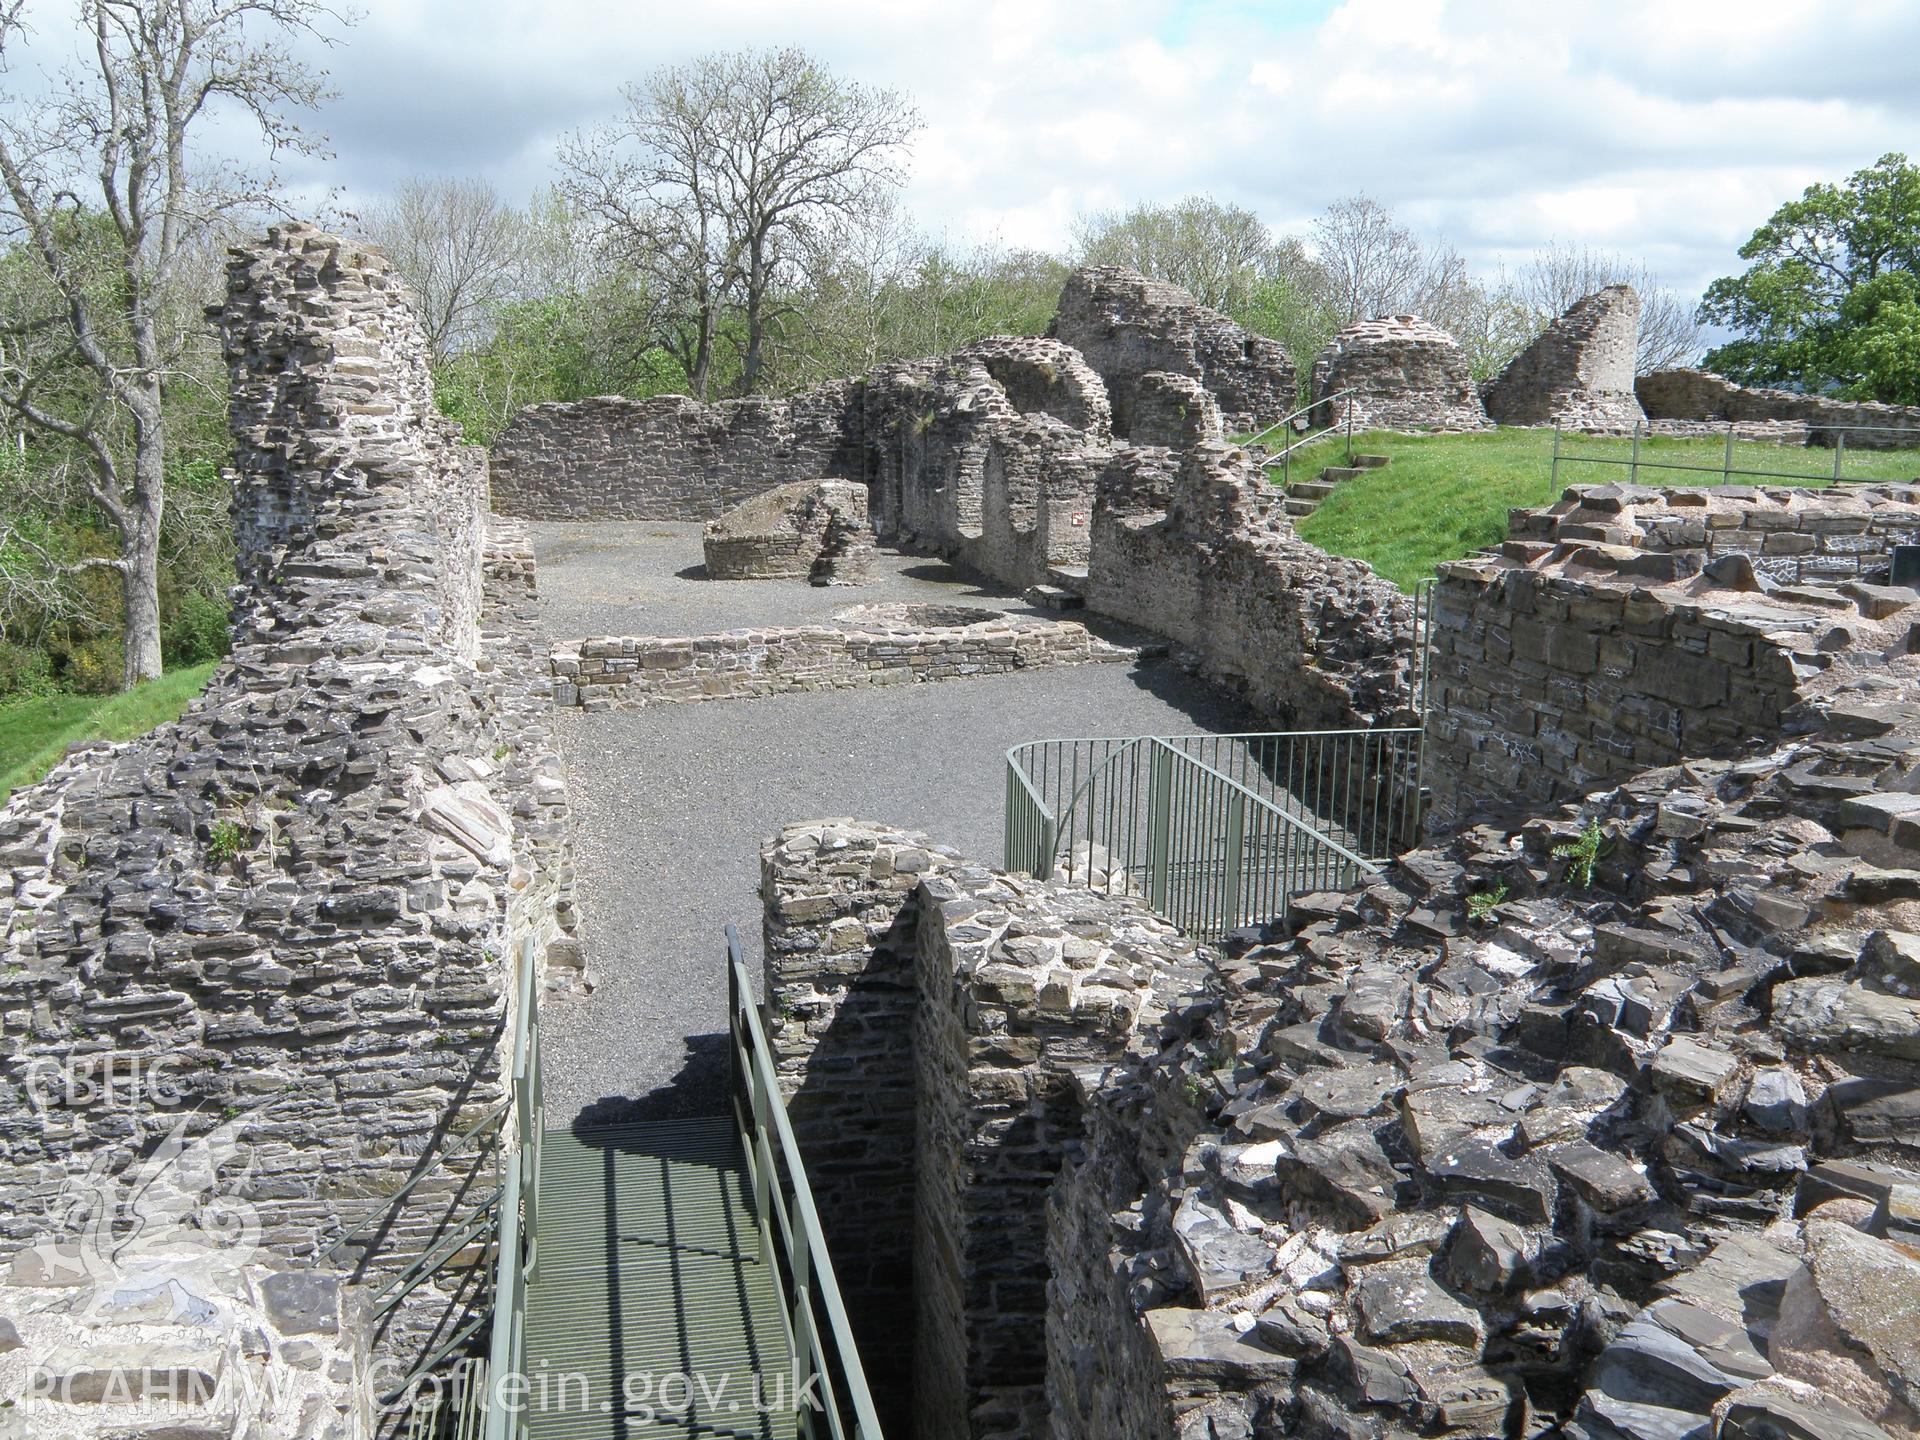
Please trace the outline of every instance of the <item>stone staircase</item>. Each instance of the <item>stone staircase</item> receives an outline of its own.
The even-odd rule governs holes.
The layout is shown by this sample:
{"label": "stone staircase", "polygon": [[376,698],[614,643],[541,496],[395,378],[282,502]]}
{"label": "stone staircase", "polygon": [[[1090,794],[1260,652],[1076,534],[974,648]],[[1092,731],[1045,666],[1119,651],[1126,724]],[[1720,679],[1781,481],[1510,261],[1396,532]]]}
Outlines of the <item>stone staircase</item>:
{"label": "stone staircase", "polygon": [[1374,454],[1359,454],[1354,456],[1352,466],[1330,466],[1323,468],[1316,479],[1293,482],[1287,489],[1285,503],[1286,514],[1297,520],[1313,513],[1320,503],[1330,495],[1341,482],[1356,477],[1367,471],[1385,467],[1389,462],[1389,456]]}

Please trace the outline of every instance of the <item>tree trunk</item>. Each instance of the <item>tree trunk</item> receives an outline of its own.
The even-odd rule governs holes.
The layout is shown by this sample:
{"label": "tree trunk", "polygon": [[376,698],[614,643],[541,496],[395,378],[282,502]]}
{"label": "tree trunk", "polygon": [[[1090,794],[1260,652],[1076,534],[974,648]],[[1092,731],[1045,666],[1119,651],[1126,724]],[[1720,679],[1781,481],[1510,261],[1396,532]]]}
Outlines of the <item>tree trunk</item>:
{"label": "tree trunk", "polygon": [[162,663],[158,582],[160,532],[164,498],[164,430],[157,395],[146,418],[135,421],[134,487],[127,506],[127,524],[120,540],[124,605],[123,689],[161,675]]}
{"label": "tree trunk", "polygon": [[763,242],[755,236],[750,248],[746,304],[748,337],[742,369],[741,395],[752,395],[757,388],[762,366],[764,292],[766,288]]}

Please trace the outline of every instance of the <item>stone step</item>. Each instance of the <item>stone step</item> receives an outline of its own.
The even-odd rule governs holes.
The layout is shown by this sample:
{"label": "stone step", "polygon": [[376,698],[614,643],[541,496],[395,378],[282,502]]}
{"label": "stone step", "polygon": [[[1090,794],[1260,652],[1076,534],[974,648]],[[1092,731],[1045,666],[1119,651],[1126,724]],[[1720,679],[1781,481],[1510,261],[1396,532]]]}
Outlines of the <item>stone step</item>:
{"label": "stone step", "polygon": [[1080,594],[1062,587],[1050,584],[1038,584],[1027,588],[1023,597],[1027,602],[1038,607],[1054,611],[1066,611],[1084,608],[1085,598]]}
{"label": "stone step", "polygon": [[1284,502],[1286,513],[1290,516],[1298,518],[1312,514],[1318,505],[1319,501],[1289,498]]}
{"label": "stone step", "polygon": [[1048,568],[1048,583],[1054,586],[1083,597],[1088,587],[1088,570],[1086,566],[1057,565]]}
{"label": "stone step", "polygon": [[1360,467],[1340,467],[1330,466],[1324,468],[1320,473],[1320,479],[1325,482],[1337,482],[1354,478],[1365,472]]}
{"label": "stone step", "polygon": [[1293,483],[1287,490],[1288,496],[1299,499],[1318,500],[1327,498],[1337,488],[1335,484],[1323,481],[1303,481]]}
{"label": "stone step", "polygon": [[1353,456],[1353,468],[1364,470],[1383,468],[1388,465],[1390,460],[1389,456],[1377,454],[1361,454]]}

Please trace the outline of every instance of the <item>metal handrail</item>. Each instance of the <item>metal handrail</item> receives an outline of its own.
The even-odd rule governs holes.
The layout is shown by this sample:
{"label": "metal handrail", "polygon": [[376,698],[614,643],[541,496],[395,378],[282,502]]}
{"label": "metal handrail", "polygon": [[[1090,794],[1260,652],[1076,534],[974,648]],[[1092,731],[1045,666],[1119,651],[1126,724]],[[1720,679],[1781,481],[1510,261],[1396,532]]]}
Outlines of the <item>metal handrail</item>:
{"label": "metal handrail", "polygon": [[[1353,410],[1356,387],[1348,387],[1322,397],[1292,412],[1245,443],[1250,446],[1261,442],[1265,437],[1301,416],[1342,399],[1346,400],[1344,424],[1346,464],[1351,467],[1353,460]],[[1331,423],[1317,432],[1311,430],[1260,461],[1263,472],[1277,464],[1283,469],[1282,489],[1290,488],[1290,456],[1296,450],[1319,441],[1340,427]]]}
{"label": "metal handrail", "polygon": [[[1823,481],[1832,486],[1849,482],[1843,472],[1847,452],[1846,437],[1851,431],[1914,435],[1915,448],[1920,448],[1920,427],[1850,425],[1804,422],[1810,434],[1830,432],[1836,435],[1831,473],[1742,468],[1733,464],[1738,425],[1751,422],[1728,421],[1721,466],[1643,459],[1640,450],[1644,430],[1646,439],[1662,438],[1641,422],[1635,422],[1631,434],[1632,451],[1627,457],[1568,454],[1563,447],[1564,424],[1555,421],[1549,481],[1557,490],[1561,464],[1589,464],[1613,466],[1629,470],[1629,483],[1638,483],[1640,469],[1718,475],[1723,485],[1733,482],[1734,477],[1798,481],[1804,484]],[[1863,477],[1854,483],[1888,483],[1884,477]]]}
{"label": "metal handrail", "polygon": [[1317,731],[1087,738],[1028,742],[1008,749],[1006,868],[1141,895],[1152,908],[1203,938],[1286,913],[1290,895],[1377,872],[1418,831],[1424,730],[1414,725]]}
{"label": "metal handrail", "polygon": [[813,1433],[804,1404],[825,1415],[830,1440],[882,1440],[882,1433],[796,1141],[779,1087],[771,1051],[743,959],[737,930],[730,924],[725,927],[730,1003],[732,1102],[741,1133],[759,1226],[762,1259],[781,1280],[790,1304],[784,1317],[793,1359],[794,1402],[805,1433]]}
{"label": "metal handrail", "polygon": [[509,1096],[515,1119],[515,1149],[510,1153],[498,1204],[499,1222],[491,1312],[493,1324],[488,1359],[488,1382],[483,1391],[485,1440],[520,1440],[527,1432],[522,1405],[504,1403],[499,1390],[503,1382],[520,1387],[524,1369],[526,1286],[538,1269],[537,1204],[544,1106],[539,1025],[537,967],[532,936],[523,945],[510,1057]]}

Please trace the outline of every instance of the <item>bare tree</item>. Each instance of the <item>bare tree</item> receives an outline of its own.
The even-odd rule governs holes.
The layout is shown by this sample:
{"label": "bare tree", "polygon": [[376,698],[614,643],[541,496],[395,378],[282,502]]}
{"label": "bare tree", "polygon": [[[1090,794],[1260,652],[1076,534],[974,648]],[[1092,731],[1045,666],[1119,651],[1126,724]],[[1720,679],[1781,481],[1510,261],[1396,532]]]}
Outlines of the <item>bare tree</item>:
{"label": "bare tree", "polygon": [[1435,294],[1433,255],[1415,232],[1396,222],[1388,209],[1363,194],[1334,202],[1310,226],[1310,243],[1328,288],[1328,303],[1343,325],[1387,314],[1414,311],[1417,304]]}
{"label": "bare tree", "polygon": [[457,349],[482,337],[490,311],[513,292],[525,231],[523,217],[503,203],[491,185],[480,179],[408,179],[389,200],[369,210],[362,225],[368,238],[382,249],[408,284],[436,361],[443,362]]}
{"label": "bare tree", "polygon": [[609,246],[647,279],[656,300],[654,324],[660,342],[682,362],[697,396],[707,394],[722,316],[736,305],[744,327],[739,388],[749,394],[761,384],[771,332],[783,316],[781,294],[798,288],[806,269],[828,251],[835,225],[866,213],[901,180],[904,148],[921,123],[914,109],[894,92],[840,81],[800,50],[723,52],[660,71],[623,91],[629,110],[620,120],[562,147],[567,194],[598,222]]}
{"label": "bare tree", "polygon": [[1211,308],[1231,312],[1246,304],[1258,283],[1275,273],[1276,247],[1273,235],[1253,212],[1203,196],[1190,196],[1170,205],[1139,204],[1127,211],[1097,211],[1077,217],[1072,226],[1074,260],[1079,264],[1121,265],[1177,285]]}
{"label": "bare tree", "polygon": [[[124,600],[124,685],[155,676],[161,669],[158,575],[167,447],[163,398],[181,352],[202,320],[181,303],[182,274],[197,239],[236,215],[266,208],[275,190],[271,156],[319,148],[285,114],[320,102],[323,77],[293,59],[286,41],[337,17],[315,0],[80,0],[80,19],[90,57],[66,71],[54,95],[34,100],[15,88],[0,105],[0,231],[27,259],[41,282],[39,302],[10,307],[0,319],[0,402],[33,431],[76,452],[86,465],[88,499],[118,538],[118,554],[76,562],[117,571]],[[226,109],[254,123],[269,157],[267,166],[251,172],[232,164],[198,164],[189,142],[201,120]],[[0,70],[16,58],[26,33],[24,0],[0,0]]]}
{"label": "bare tree", "polygon": [[1704,346],[1704,333],[1695,316],[1695,307],[1665,285],[1645,264],[1592,248],[1556,242],[1536,254],[1517,274],[1511,287],[1514,298],[1532,315],[1536,332],[1579,300],[1613,284],[1629,284],[1640,294],[1641,310],[1636,372],[1643,374],[1697,360]]}

